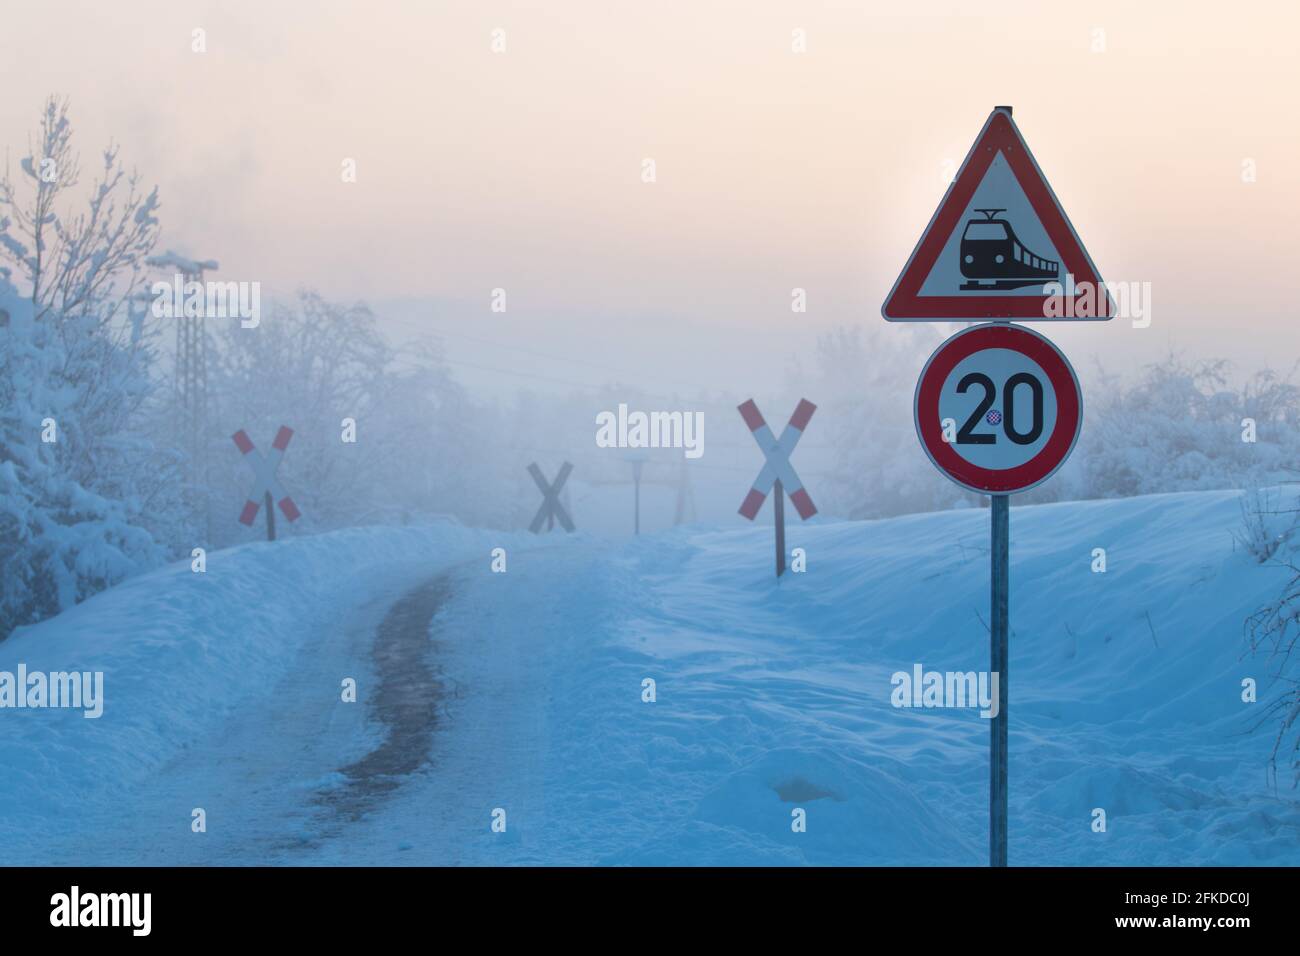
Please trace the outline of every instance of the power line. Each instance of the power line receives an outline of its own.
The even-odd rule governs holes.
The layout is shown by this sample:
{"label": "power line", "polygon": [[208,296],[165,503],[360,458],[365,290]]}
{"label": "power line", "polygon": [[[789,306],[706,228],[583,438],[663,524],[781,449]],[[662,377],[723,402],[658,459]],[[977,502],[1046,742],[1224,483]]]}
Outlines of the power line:
{"label": "power line", "polygon": [[[581,382],[528,372],[473,363],[446,357],[438,359],[446,364],[501,374],[533,379],[575,388],[608,391],[625,384],[617,382],[595,383]],[[735,409],[730,403],[686,398],[679,395],[668,395],[647,390],[639,385],[627,384],[626,387],[633,388],[642,396],[669,403],[686,403],[706,408],[720,409],[724,408]]]}
{"label": "power line", "polygon": [[[441,337],[464,340],[503,349],[509,349],[552,360],[585,366],[607,373],[614,372],[620,374],[636,374],[624,370],[616,369],[606,365],[574,357],[554,354],[526,346],[506,343],[460,332],[448,332],[441,327],[420,326],[421,328]],[[667,382],[707,392],[710,388],[694,382],[672,379],[663,379]],[[409,328],[413,327],[410,320],[396,318],[387,320]]]}
{"label": "power line", "polygon": [[[531,379],[574,388],[604,391],[618,387],[618,382],[595,383],[579,382],[563,378],[441,357],[440,362],[477,370]],[[515,350],[539,357],[585,366],[608,373],[631,374],[618,369],[581,359],[550,353],[524,346],[505,343],[463,333],[448,333],[439,328],[422,327],[444,337],[463,339],[499,348]],[[643,396],[666,402],[686,402],[703,408],[735,410],[731,400],[713,400],[692,398],[647,391],[643,386],[634,386]],[[696,383],[686,383],[681,380],[664,379],[703,391],[711,390]],[[394,318],[387,320],[411,328],[410,320]],[[718,445],[714,445],[718,447],[745,447],[737,444]],[[833,446],[806,446],[810,448],[824,448]]]}
{"label": "power line", "polygon": [[571,387],[593,389],[602,389],[610,387],[609,385],[600,385],[589,383],[583,383],[525,372],[482,365],[453,359],[443,358],[439,360],[447,364],[466,367],[478,370],[539,380]]}

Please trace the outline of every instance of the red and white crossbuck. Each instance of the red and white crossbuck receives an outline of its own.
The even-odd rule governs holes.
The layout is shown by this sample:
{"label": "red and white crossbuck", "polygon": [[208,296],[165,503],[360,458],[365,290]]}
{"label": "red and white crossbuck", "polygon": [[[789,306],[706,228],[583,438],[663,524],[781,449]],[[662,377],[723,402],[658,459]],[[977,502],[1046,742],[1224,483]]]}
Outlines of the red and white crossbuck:
{"label": "red and white crossbuck", "polygon": [[255,484],[247,499],[239,518],[240,523],[251,526],[265,497],[269,495],[291,523],[300,516],[299,510],[274,476],[294,431],[286,426],[280,426],[273,443],[270,454],[265,456],[256,450],[251,440],[242,429],[233,435],[233,440],[254,472]]}
{"label": "red and white crossbuck", "polygon": [[752,399],[739,406],[740,413],[766,458],[765,463],[739,510],[740,515],[753,520],[776,482],[780,481],[802,519],[806,520],[816,514],[817,510],[789,460],[816,408],[814,404],[802,398],[779,439],[775,437]]}

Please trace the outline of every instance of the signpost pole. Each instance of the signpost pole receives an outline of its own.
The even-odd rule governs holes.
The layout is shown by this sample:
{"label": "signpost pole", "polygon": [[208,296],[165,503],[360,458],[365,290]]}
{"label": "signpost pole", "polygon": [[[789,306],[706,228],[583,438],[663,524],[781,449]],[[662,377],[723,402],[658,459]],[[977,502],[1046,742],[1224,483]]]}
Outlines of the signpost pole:
{"label": "signpost pole", "polygon": [[634,534],[639,536],[640,522],[639,523],[640,507],[640,489],[642,470],[644,462],[640,460],[634,460],[632,463],[634,483]]}
{"label": "signpost pole", "polygon": [[[1077,376],[1063,353],[1045,337],[1011,321],[1109,320],[1115,317],[1116,304],[1014,122],[1012,106],[994,108],[881,308],[887,321],[978,321],[988,323],[956,333],[937,349],[923,368],[912,406],[920,443],[936,467],[962,488],[990,498],[991,552],[990,672],[998,681],[990,717],[990,867],[1006,867],[1008,850],[1009,495],[1035,487],[1055,473],[1074,449],[1082,419],[1082,395]],[[965,422],[950,440],[944,422]]]}
{"label": "signpost pole", "polygon": [[1008,698],[1009,616],[1009,494],[993,494],[991,498],[991,617],[990,625],[991,673],[998,674],[996,716],[991,720],[990,759],[990,867],[1003,867],[1007,865],[1008,722],[1007,705]]}
{"label": "signpost pole", "polygon": [[785,532],[784,509],[784,489],[782,483],[779,479],[774,482],[773,493],[775,532],[776,560],[776,575],[779,579],[785,569]]}
{"label": "signpost pole", "polygon": [[269,490],[265,494],[264,502],[266,513],[267,541],[271,542],[275,542],[275,520],[272,496]]}

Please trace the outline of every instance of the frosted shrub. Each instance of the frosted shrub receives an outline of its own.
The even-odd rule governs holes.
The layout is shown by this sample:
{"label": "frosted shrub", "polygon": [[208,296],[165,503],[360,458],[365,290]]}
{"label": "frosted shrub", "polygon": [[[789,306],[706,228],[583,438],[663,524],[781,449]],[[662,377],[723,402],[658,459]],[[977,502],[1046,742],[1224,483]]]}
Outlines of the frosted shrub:
{"label": "frosted shrub", "polygon": [[1300,458],[1300,388],[1270,370],[1262,370],[1234,389],[1228,385],[1229,364],[1221,360],[1190,362],[1174,356],[1146,367],[1136,381],[1126,386],[1109,376],[1085,388],[1089,414],[1076,456],[1080,458],[1083,497],[1110,498],[1152,493],[1230,488],[1277,482]]}
{"label": "frosted shrub", "polygon": [[1293,661],[1300,635],[1300,566],[1293,548],[1287,548],[1286,557],[1279,558],[1292,574],[1276,599],[1249,617],[1245,623],[1245,635],[1252,654],[1264,653],[1277,666],[1275,686],[1280,686],[1280,694],[1267,701],[1263,717],[1257,727],[1273,721],[1277,727],[1270,763],[1275,774],[1279,757],[1289,761],[1293,775],[1293,785],[1300,783],[1300,686],[1295,677]]}
{"label": "frosted shrub", "polygon": [[1293,503],[1288,506],[1278,489],[1253,487],[1243,492],[1240,501],[1242,516],[1241,527],[1234,535],[1237,545],[1260,564],[1270,561],[1290,542],[1297,532],[1297,509]]}
{"label": "frosted shrub", "polygon": [[[149,533],[136,523],[141,499],[131,495],[116,497],[108,493],[109,479],[83,482],[78,476],[76,446],[85,436],[76,381],[67,377],[67,355],[51,322],[33,320],[32,302],[18,296],[9,282],[0,280],[0,555],[0,557],[0,640],[19,625],[35,622],[67,608],[136,571],[159,563],[164,555]],[[46,421],[52,421],[55,441],[42,441]]]}
{"label": "frosted shrub", "polygon": [[162,561],[166,552],[157,542],[172,512],[166,473],[146,427],[147,410],[154,392],[152,332],[125,319],[125,308],[158,233],[157,191],[141,192],[137,176],[124,171],[115,147],[108,147],[84,205],[69,210],[65,201],[81,176],[66,105],[52,99],[45,104],[31,155],[21,157],[16,181],[7,171],[0,181],[0,640],[16,626],[50,616],[127,576]]}

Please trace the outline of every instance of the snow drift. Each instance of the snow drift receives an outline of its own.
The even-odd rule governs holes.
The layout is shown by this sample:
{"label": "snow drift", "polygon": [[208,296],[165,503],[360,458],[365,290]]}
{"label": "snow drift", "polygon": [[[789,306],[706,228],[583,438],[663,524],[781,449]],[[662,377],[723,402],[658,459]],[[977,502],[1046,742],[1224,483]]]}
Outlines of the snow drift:
{"label": "snow drift", "polygon": [[[206,576],[175,567],[132,580],[0,645],[0,668],[105,670],[105,716],[85,721],[79,712],[0,712],[0,815],[10,859],[127,863],[172,861],[323,864],[872,864],[983,865],[987,857],[988,722],[974,709],[901,709],[890,704],[895,671],[979,671],[988,668],[988,511],[968,509],[885,520],[792,525],[787,545],[807,550],[807,572],[773,580],[770,526],[741,531],[691,528],[616,542],[579,536],[497,540],[456,527],[357,530],[213,553]],[[1287,575],[1238,546],[1239,492],[1197,492],[1012,508],[1009,853],[1012,865],[1300,864],[1300,809],[1285,774],[1276,788],[1266,773],[1273,729],[1251,730],[1284,685],[1272,679],[1277,663],[1245,654],[1243,619],[1277,593]],[[337,699],[333,660],[312,681],[279,679],[345,611],[392,596],[446,568],[449,598],[433,620],[429,654],[450,688],[434,732],[431,760],[355,821],[311,813],[312,795],[331,784],[311,760],[293,764],[289,749],[316,729],[265,726],[295,719],[327,691]],[[365,708],[345,709],[353,723],[322,722],[327,769],[374,745]],[[183,802],[220,786],[224,825],[190,840]],[[52,858],[49,840],[94,806],[97,819]],[[498,543],[510,547],[509,574],[491,574],[486,555]],[[354,667],[369,645],[335,641],[340,667]],[[248,799],[258,810],[237,822],[230,805]],[[1244,679],[1259,682],[1259,702],[1243,701]],[[490,829],[494,810],[509,812],[507,832]],[[1106,550],[1106,571],[1096,572],[1095,549]],[[1092,828],[1097,809],[1106,812],[1105,832]],[[166,826],[173,855],[156,848]],[[266,695],[295,697],[268,709]]]}
{"label": "snow drift", "polygon": [[[248,701],[267,695],[309,644],[359,600],[395,576],[434,573],[440,566],[480,557],[486,568],[490,548],[506,542],[511,536],[477,533],[450,522],[419,528],[363,528],[277,542],[251,544],[208,554],[205,573],[195,573],[186,561],[129,580],[40,624],[20,629],[0,645],[0,671],[15,672],[20,662],[30,671],[103,671],[104,713],[98,720],[85,720],[80,710],[0,710],[0,764],[7,770],[0,791],[0,826],[38,840],[43,828],[59,829],[62,818],[75,818],[90,806],[119,800],[181,750],[202,742]],[[267,746],[271,748],[276,729],[267,727]]]}

